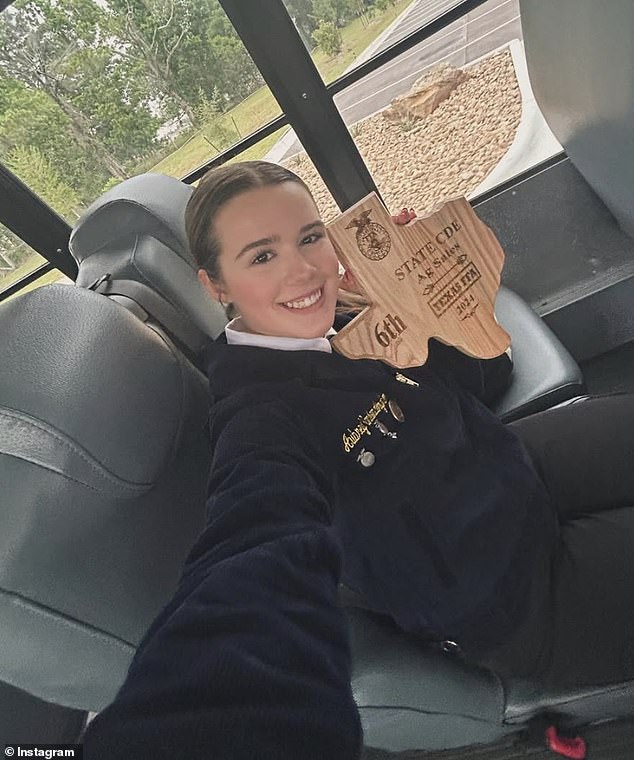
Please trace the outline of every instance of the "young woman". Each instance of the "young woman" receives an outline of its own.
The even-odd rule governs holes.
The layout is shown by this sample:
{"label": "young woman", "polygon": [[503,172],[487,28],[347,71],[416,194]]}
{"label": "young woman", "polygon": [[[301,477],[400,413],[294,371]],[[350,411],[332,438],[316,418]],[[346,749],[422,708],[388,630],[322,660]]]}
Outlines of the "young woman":
{"label": "young woman", "polygon": [[92,724],[86,739],[95,756],[121,757],[122,742],[134,743],[134,757],[168,757],[184,740],[187,750],[175,756],[357,758],[361,735],[349,684],[350,665],[345,622],[337,600],[341,582],[366,606],[389,616],[408,634],[506,673],[540,679],[544,685],[601,684],[634,678],[634,567],[630,561],[634,538],[633,399],[627,396],[598,399],[541,414],[504,427],[486,406],[504,389],[512,368],[507,356],[479,362],[433,340],[426,365],[401,373],[377,360],[349,360],[333,351],[327,337],[342,324],[334,312],[341,297],[337,258],[307,187],[292,173],[271,163],[248,162],[211,171],[194,191],[185,219],[201,282],[212,297],[238,314],[208,353],[213,452],[206,529],[190,555],[178,591],[143,640],[118,698]]}

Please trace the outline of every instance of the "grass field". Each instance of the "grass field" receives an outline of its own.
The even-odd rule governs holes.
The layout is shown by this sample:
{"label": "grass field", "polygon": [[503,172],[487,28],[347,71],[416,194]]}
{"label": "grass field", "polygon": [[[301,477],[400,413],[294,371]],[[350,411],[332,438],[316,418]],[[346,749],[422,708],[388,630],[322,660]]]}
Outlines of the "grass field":
{"label": "grass field", "polygon": [[[356,19],[341,30],[343,41],[343,51],[335,56],[328,56],[318,49],[313,53],[313,59],[325,82],[329,83],[342,74],[345,70],[395,19],[401,12],[411,4],[412,0],[399,0],[383,14],[374,18],[370,23],[365,25],[361,18]],[[226,127],[235,132],[234,121],[241,136],[246,136],[270,121],[281,113],[279,106],[265,85],[224,115]],[[218,154],[198,132],[185,144],[157,164],[150,170],[160,173],[179,178],[198,167]],[[271,149],[285,130],[281,130],[240,155],[239,160],[260,159]]]}
{"label": "grass field", "polygon": [[[45,258],[35,253],[17,268],[3,276],[0,272],[0,292],[29,274],[41,265],[47,263]],[[49,284],[61,279],[68,281],[66,277],[62,273],[57,270],[52,270],[27,286],[20,289],[19,293],[22,294],[46,284]]]}
{"label": "grass field", "polygon": [[347,26],[341,30],[343,39],[343,51],[333,58],[327,56],[317,49],[313,55],[313,59],[324,80],[327,84],[339,77],[368,46],[411,4],[413,0],[399,0],[384,13],[374,18],[369,25],[364,26],[361,18],[356,19]]}

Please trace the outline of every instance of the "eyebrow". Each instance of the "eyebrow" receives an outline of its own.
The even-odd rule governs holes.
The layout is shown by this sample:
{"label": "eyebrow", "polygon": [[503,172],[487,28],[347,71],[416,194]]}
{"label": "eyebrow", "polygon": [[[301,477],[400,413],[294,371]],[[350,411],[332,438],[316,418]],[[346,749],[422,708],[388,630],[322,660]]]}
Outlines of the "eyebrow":
{"label": "eyebrow", "polygon": [[[244,254],[251,250],[258,248],[264,245],[270,245],[279,242],[280,238],[279,236],[274,236],[260,239],[249,243],[243,247],[237,255],[236,260]],[[315,228],[326,228],[322,220],[316,220],[305,225],[300,228],[299,233],[301,235]]]}

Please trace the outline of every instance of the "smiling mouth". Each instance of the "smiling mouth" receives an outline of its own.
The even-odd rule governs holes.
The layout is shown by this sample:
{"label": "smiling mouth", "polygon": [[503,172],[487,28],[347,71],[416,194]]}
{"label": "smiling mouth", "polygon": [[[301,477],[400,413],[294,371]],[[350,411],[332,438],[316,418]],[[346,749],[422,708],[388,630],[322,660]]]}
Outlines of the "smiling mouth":
{"label": "smiling mouth", "polygon": [[300,299],[294,301],[284,302],[280,305],[290,309],[300,310],[308,308],[318,302],[323,297],[323,288],[319,288],[306,296]]}

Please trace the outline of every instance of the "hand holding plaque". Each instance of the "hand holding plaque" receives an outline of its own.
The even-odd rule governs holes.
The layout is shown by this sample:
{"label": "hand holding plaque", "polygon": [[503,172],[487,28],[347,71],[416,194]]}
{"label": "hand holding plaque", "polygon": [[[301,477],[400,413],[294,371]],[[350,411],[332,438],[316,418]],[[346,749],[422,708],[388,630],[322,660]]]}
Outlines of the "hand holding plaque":
{"label": "hand holding plaque", "polygon": [[510,338],[495,320],[493,308],[505,255],[491,230],[479,220],[465,198],[450,201],[427,218],[417,218],[404,226],[395,224],[376,194],[372,193],[328,225],[328,232],[341,262],[353,275],[371,304],[331,339],[336,349],[349,358],[378,358],[400,369],[422,364],[427,360],[429,338],[434,337],[474,357],[491,358],[501,354],[510,346]]}

